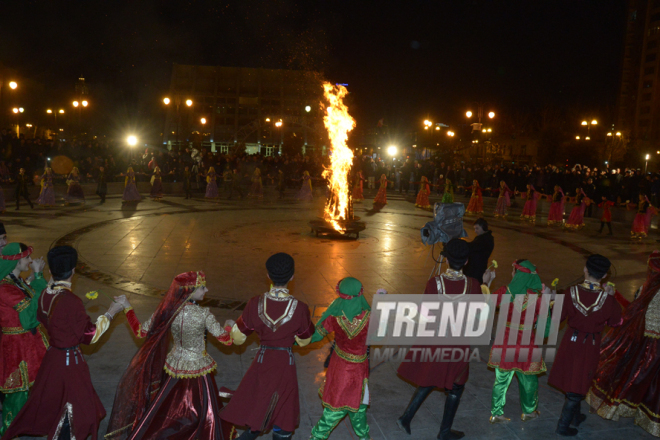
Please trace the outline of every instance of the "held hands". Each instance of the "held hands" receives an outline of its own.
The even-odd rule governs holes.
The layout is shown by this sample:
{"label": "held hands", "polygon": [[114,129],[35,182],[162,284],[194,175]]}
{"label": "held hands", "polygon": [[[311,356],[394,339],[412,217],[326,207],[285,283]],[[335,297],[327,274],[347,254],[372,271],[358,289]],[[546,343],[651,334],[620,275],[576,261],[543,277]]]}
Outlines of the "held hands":
{"label": "held hands", "polygon": [[129,308],[132,306],[131,305],[125,295],[115,296],[114,299],[115,303],[117,303],[121,305],[123,309]]}
{"label": "held hands", "polygon": [[489,288],[492,281],[496,278],[496,274],[495,270],[488,269],[483,275],[483,284],[486,284]]}
{"label": "held hands", "polygon": [[606,293],[611,296],[614,296],[616,292],[615,287],[615,285],[609,282],[603,285],[603,288]]}
{"label": "held hands", "polygon": [[45,262],[42,256],[38,259],[36,259],[31,262],[30,265],[31,268],[34,273],[38,273],[43,272],[46,263]]}
{"label": "held hands", "polygon": [[224,328],[229,327],[233,327],[235,325],[235,321],[231,319],[227,319],[224,324],[223,326]]}
{"label": "held hands", "polygon": [[107,313],[113,317],[124,309],[123,305],[117,302],[113,302],[108,309]]}

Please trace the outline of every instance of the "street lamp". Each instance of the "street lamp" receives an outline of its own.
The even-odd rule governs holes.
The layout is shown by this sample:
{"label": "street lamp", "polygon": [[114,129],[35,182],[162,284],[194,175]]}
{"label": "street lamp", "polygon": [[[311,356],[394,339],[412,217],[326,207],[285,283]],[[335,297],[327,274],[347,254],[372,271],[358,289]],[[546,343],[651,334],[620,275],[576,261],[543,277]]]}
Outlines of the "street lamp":
{"label": "street lamp", "polygon": [[493,119],[495,117],[495,113],[491,111],[491,112],[488,113],[488,117],[491,119]]}
{"label": "street lamp", "polygon": [[387,151],[390,156],[394,156],[396,155],[398,150],[396,146],[392,145],[388,147]]}
{"label": "street lamp", "polygon": [[580,136],[579,135],[575,137],[576,140],[580,140]]}
{"label": "street lamp", "polygon": [[201,124],[204,124],[202,125],[206,124],[207,121],[206,118],[202,117],[200,120]]}
{"label": "street lamp", "polygon": [[79,102],[77,101],[73,101],[72,105],[74,106],[72,107],[77,107],[75,108],[79,107]]}
{"label": "street lamp", "polygon": [[646,154],[645,159],[646,160],[645,165],[645,175],[647,172],[648,162],[650,158],[650,155],[648,154]]}
{"label": "street lamp", "polygon": [[47,113],[50,114],[52,114],[53,113],[51,109],[47,109]]}
{"label": "street lamp", "polygon": [[166,97],[166,98],[163,99],[163,101],[165,105],[169,105],[170,103],[170,99]]}
{"label": "street lamp", "polygon": [[466,117],[469,118],[471,118],[473,114],[471,111],[467,111],[466,113]]}
{"label": "street lamp", "polygon": [[18,86],[18,84],[14,81],[10,81],[9,83],[9,87],[13,90],[15,90]]}
{"label": "street lamp", "polygon": [[305,108],[305,110],[308,114],[311,110],[311,106],[307,105]]}
{"label": "street lamp", "polygon": [[129,135],[126,140],[128,145],[132,147],[136,146],[138,142],[138,141],[137,137],[133,135]]}
{"label": "street lamp", "polygon": [[283,124],[281,120],[276,122],[275,121],[275,126],[279,128],[280,126],[281,128]]}
{"label": "street lamp", "polygon": [[83,107],[87,107],[88,105],[88,101],[84,100],[83,100],[81,104],[82,104]]}
{"label": "street lamp", "polygon": [[191,99],[187,99],[189,100],[185,100],[187,101],[185,102],[188,107],[191,107],[193,105],[193,101]]}
{"label": "street lamp", "polygon": [[621,132],[616,132],[615,135],[619,137],[621,136]]}

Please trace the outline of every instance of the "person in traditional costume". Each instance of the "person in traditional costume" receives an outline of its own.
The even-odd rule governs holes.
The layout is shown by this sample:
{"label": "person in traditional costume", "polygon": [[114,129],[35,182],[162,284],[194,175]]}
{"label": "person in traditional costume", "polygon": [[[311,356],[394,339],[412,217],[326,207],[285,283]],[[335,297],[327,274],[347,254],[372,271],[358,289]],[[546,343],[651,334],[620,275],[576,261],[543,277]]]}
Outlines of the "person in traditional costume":
{"label": "person in traditional costume", "polygon": [[526,199],[521,216],[521,220],[526,220],[535,225],[536,219],[536,214],[538,202],[541,196],[541,194],[535,190],[534,186],[528,183],[526,192],[522,194],[522,197]]}
{"label": "person in traditional costume", "polygon": [[141,198],[136,185],[136,176],[134,171],[132,167],[129,167],[125,176],[125,187],[122,198],[123,202],[140,202]]}
{"label": "person in traditional costume", "polygon": [[444,187],[444,191],[441,203],[446,204],[454,203],[454,194],[453,185],[450,179],[446,179],[445,182]]}
{"label": "person in traditional costume", "polygon": [[658,390],[658,379],[660,375],[660,251],[653,251],[648,260],[647,278],[638,297],[623,311],[623,322],[621,326],[610,329],[604,336],[600,346],[600,358],[596,372],[586,399],[590,406],[603,418],[616,421],[621,417],[633,418],[635,424],[656,437],[660,437],[660,394]]}
{"label": "person in traditional costume", "polygon": [[364,200],[363,187],[365,179],[361,170],[356,173],[356,175],[352,193],[352,198],[354,202],[360,202]]}
{"label": "person in traditional costume", "polygon": [[16,178],[15,198],[16,202],[16,210],[19,210],[20,206],[20,197],[22,197],[27,201],[31,208],[34,208],[34,206],[30,199],[30,196],[28,186],[27,186],[30,180],[26,174],[24,168],[20,168],[19,173]]}
{"label": "person in traditional costume", "polygon": [[611,209],[615,204],[615,203],[609,200],[604,196],[602,198],[602,202],[598,204],[598,207],[602,208],[603,212],[601,218],[601,224],[600,228],[598,232],[602,233],[604,226],[607,225],[609,231],[609,235],[613,235],[612,230],[611,222],[612,218]]}
{"label": "person in traditional costume", "polygon": [[428,180],[426,176],[422,176],[421,181],[419,192],[418,192],[415,206],[426,209],[431,208],[431,205],[429,201],[430,190],[430,186]]}
{"label": "person in traditional costume", "polygon": [[297,199],[301,201],[312,201],[313,199],[312,184],[310,175],[308,171],[304,171],[302,179],[303,182],[300,191],[298,192]]}
{"label": "person in traditional costume", "polygon": [[465,189],[471,189],[472,193],[468,206],[466,210],[466,214],[471,215],[483,216],[483,202],[482,191],[477,180],[474,180],[472,186]]}
{"label": "person in traditional costume", "polygon": [[[397,421],[398,426],[410,435],[411,431],[410,426],[412,419],[428,395],[436,388],[447,391],[440,431],[437,438],[441,440],[453,440],[463,438],[465,433],[451,429],[469,373],[469,363],[462,359],[457,362],[440,362],[429,360],[412,360],[413,354],[412,350],[407,353],[405,361],[401,363],[397,374],[417,387],[409,404],[404,413]],[[449,266],[446,272],[432,278],[427,282],[424,294],[436,296],[442,295],[446,298],[459,298],[467,294],[483,294],[478,280],[463,275],[462,270],[468,260],[469,250],[467,243],[460,239],[452,239],[444,247],[442,253],[446,258]],[[457,348],[464,351],[470,346],[444,346],[428,347],[433,350],[452,349]]]}
{"label": "person in traditional costume", "polygon": [[158,166],[155,166],[151,181],[152,186],[150,194],[151,198],[156,201],[160,201],[162,199],[163,195],[162,175],[161,170]]}
{"label": "person in traditional costume", "polygon": [[[219,415],[222,405],[218,398],[218,390],[214,377],[217,364],[206,351],[206,336],[208,332],[225,345],[231,344],[230,326],[222,327],[208,308],[198,305],[208,290],[204,272],[192,272],[180,274],[174,278],[169,289],[153,314],[147,321],[141,324],[127,299],[122,302],[130,328],[137,338],[146,338],[145,342],[134,356],[119,382],[105,440],[129,440],[167,438],[173,440],[230,440],[232,427],[220,420]],[[170,333],[173,341],[173,348],[166,355]]]}
{"label": "person in traditional costume", "polygon": [[579,431],[569,425],[578,426],[587,418],[580,410],[581,402],[586,396],[598,367],[601,342],[601,333],[606,325],[612,327],[621,325],[621,309],[615,298],[611,287],[605,289],[601,284],[611,265],[610,261],[602,255],[595,254],[588,257],[584,271],[585,282],[570,287],[564,291],[564,300],[561,313],[561,320],[567,320],[568,324],[548,378],[548,384],[561,390],[565,395],[565,400],[555,433],[565,436],[575,436]]}
{"label": "person in traditional costume", "polygon": [[[34,249],[21,243],[10,243],[3,247],[0,259],[0,325],[2,329],[2,336],[0,340],[0,390],[3,394],[1,436],[5,432],[28,399],[28,392],[35,380],[43,358],[48,348],[48,343],[36,317],[36,308],[40,295],[47,285],[42,273],[45,263],[42,258],[33,261],[30,256]],[[33,276],[30,284],[20,277],[20,273],[28,270],[33,269]]]}
{"label": "person in traditional costume", "polygon": [[506,219],[507,209],[511,204],[510,200],[510,196],[512,192],[504,180],[500,182],[499,194],[494,215],[496,218],[499,217]]}
{"label": "person in traditional costume", "polygon": [[205,194],[205,198],[217,199],[219,196],[217,184],[216,179],[217,181],[217,174],[214,169],[214,167],[210,167],[206,175],[207,186]]}
{"label": "person in traditional costume", "polygon": [[640,239],[646,237],[651,223],[651,218],[654,212],[654,210],[645,194],[639,194],[639,202],[637,208],[637,213],[634,219],[631,232],[632,239]]}
{"label": "person in traditional costume", "polygon": [[565,224],[565,228],[573,230],[578,230],[584,227],[585,225],[583,220],[586,207],[586,203],[590,201],[586,196],[582,188],[577,188],[576,193],[575,201],[575,205],[572,210],[568,220]]}
{"label": "person in traditional costume", "polygon": [[563,224],[564,209],[564,205],[565,197],[563,191],[559,185],[555,185],[553,194],[550,200],[551,202],[551,206],[548,214],[547,221],[548,227],[556,224]]}
{"label": "person in traditional costume", "polygon": [[82,186],[80,184],[81,177],[79,171],[77,167],[73,167],[72,171],[70,173],[67,178],[67,183],[68,187],[65,197],[66,204],[73,203],[85,203],[85,198]]}
{"label": "person in traditional costume", "polygon": [[97,187],[96,194],[100,197],[101,201],[100,204],[104,204],[107,193],[107,180],[104,166],[99,166],[99,172],[97,176]]}
{"label": "person in traditional costume", "polygon": [[[380,180],[380,186],[376,196],[374,199],[373,204],[378,205],[387,205],[387,191],[388,181],[386,175],[382,173]],[[414,184],[413,187],[414,189]]]}
{"label": "person in traditional costume", "polygon": [[124,309],[120,303],[114,301],[105,314],[99,316],[94,325],[86,313],[82,300],[70,290],[77,260],[77,251],[70,246],[57,246],[48,252],[48,264],[54,283],[45,289],[39,298],[36,313],[37,319],[48,332],[50,349],[46,352],[28,400],[3,436],[2,440],[10,440],[20,435],[39,436],[47,435],[49,440],[58,439],[66,440],[73,439],[85,440],[90,435],[96,440],[100,421],[105,415],[105,410],[92,385],[89,369],[78,345],[96,343],[109,327],[114,315]]}
{"label": "person in traditional costume", "polygon": [[[492,392],[490,423],[506,423],[511,420],[503,415],[506,401],[506,394],[514,375],[517,377],[522,411],[521,420],[528,421],[536,418],[541,414],[538,410],[538,375],[544,374],[547,370],[545,363],[542,358],[538,360],[532,360],[532,354],[538,348],[534,343],[535,337],[533,333],[528,343],[523,343],[525,326],[528,314],[532,313],[536,317],[540,311],[541,302],[539,297],[542,292],[543,285],[534,265],[530,261],[523,259],[513,263],[512,280],[507,286],[503,286],[493,293],[497,298],[497,306],[501,304],[503,295],[511,295],[511,302],[507,313],[508,317],[503,339],[504,344],[492,346],[487,367],[495,369],[495,381]],[[516,328],[510,327],[514,313],[520,313],[520,325]],[[511,331],[516,332],[515,343],[510,345],[509,341]],[[533,297],[537,297],[532,309],[527,307]],[[522,307],[522,311],[514,310],[518,304]],[[514,352],[513,359],[509,360],[510,351]],[[515,298],[522,297],[522,301]],[[523,359],[519,359],[523,352]]]}
{"label": "person in traditional costume", "polygon": [[311,342],[318,342],[331,333],[335,333],[333,348],[328,365],[324,383],[318,391],[324,408],[322,418],[312,427],[311,440],[326,440],[340,421],[348,415],[353,429],[360,440],[370,439],[366,411],[370,401],[368,385],[369,371],[368,352],[366,342],[371,308],[364,296],[361,282],[354,278],[348,277],[340,280],[335,289],[338,296],[328,308],[317,323]]}
{"label": "person in traditional costume", "polygon": [[231,334],[233,343],[241,345],[251,333],[256,332],[260,340],[260,347],[252,363],[230,401],[220,414],[222,419],[236,426],[244,426],[248,428],[240,435],[239,440],[253,440],[266,431],[273,429],[273,439],[280,440],[291,439],[293,431],[299,423],[300,415],[298,386],[295,359],[291,348],[295,341],[300,346],[305,346],[310,342],[315,330],[310,318],[309,306],[290,295],[287,285],[294,275],[295,265],[293,258],[285,253],[277,253],[268,258],[266,268],[273,287],[267,292],[250,299],[232,329]]}
{"label": "person in traditional costume", "polygon": [[55,197],[54,190],[52,169],[50,167],[46,167],[43,174],[40,179],[41,183],[41,189],[40,194],[37,200],[38,205],[43,206],[50,207],[55,206]]}
{"label": "person in traditional costume", "polygon": [[250,193],[250,197],[255,197],[261,199],[263,198],[263,184],[262,180],[261,171],[259,168],[255,168],[252,178],[252,185]]}

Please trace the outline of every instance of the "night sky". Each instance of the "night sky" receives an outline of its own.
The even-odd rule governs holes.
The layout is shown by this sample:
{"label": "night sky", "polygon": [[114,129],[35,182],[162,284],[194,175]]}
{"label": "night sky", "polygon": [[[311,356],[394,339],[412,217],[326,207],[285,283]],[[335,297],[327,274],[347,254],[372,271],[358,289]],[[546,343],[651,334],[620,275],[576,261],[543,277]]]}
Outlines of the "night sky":
{"label": "night sky", "polygon": [[362,129],[374,126],[381,117],[394,129],[409,130],[429,115],[434,121],[457,122],[473,101],[485,102],[500,114],[552,107],[577,108],[595,112],[616,104],[626,9],[625,0],[519,1],[457,0],[453,1],[287,0],[189,1],[143,0],[121,1],[45,1],[3,0],[0,12],[0,65],[17,71],[23,80],[42,84],[44,107],[69,103],[77,77],[82,74],[90,86],[96,115],[117,125],[158,120],[160,100],[168,90],[173,63],[250,67],[309,69],[321,70],[331,82],[348,83],[352,101],[351,111]]}

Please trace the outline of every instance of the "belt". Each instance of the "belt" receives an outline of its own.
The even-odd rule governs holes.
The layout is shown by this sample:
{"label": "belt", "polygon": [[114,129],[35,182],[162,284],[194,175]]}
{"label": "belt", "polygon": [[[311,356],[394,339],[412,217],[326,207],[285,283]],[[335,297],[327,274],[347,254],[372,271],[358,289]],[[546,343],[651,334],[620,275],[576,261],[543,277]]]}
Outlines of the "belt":
{"label": "belt", "polygon": [[295,362],[291,347],[281,347],[265,346],[261,345],[259,351],[257,358],[257,363],[263,363],[263,358],[266,350],[270,350],[287,351],[289,355],[289,365],[294,365]]}
{"label": "belt", "polygon": [[78,355],[80,355],[81,361],[84,362],[84,359],[79,349],[79,345],[74,346],[62,348],[58,347],[53,347],[59,350],[67,352],[66,353],[66,366],[70,366],[70,352],[73,352],[73,355],[76,365],[79,363],[78,359]]}
{"label": "belt", "polygon": [[26,330],[22,327],[2,327],[1,331],[3,334],[16,335],[27,333],[30,333],[30,330]]}
{"label": "belt", "polygon": [[[595,345],[595,339],[596,333],[585,333],[585,336],[582,342],[583,344],[586,343],[586,342],[590,335],[592,340],[592,345]],[[578,338],[578,334],[581,332],[579,330],[573,329],[574,330],[572,335],[570,339],[571,342],[576,342]]]}

